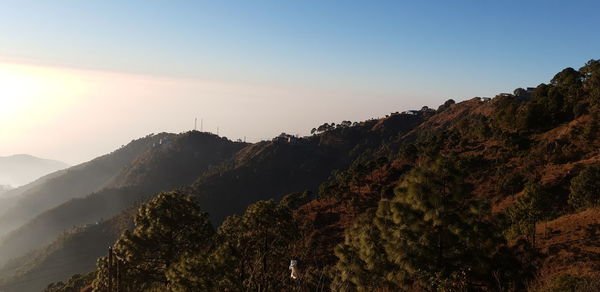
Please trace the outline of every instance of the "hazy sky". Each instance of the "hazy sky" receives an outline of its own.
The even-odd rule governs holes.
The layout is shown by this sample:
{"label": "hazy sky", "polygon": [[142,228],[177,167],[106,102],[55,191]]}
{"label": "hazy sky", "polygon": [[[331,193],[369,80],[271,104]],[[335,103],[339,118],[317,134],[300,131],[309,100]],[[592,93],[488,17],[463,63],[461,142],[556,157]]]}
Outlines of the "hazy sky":
{"label": "hazy sky", "polygon": [[475,96],[487,96],[545,82],[565,66],[581,67],[588,59],[600,58],[600,4],[596,1],[228,1],[19,1],[2,1],[0,16],[0,156],[26,153],[76,164],[111,151],[135,138],[163,131],[180,132],[192,129],[195,116],[204,120],[204,129],[235,139],[246,136],[249,141],[267,139],[283,131],[303,135],[322,122],[356,121],[381,116],[394,111],[439,105],[448,98],[462,100]]}

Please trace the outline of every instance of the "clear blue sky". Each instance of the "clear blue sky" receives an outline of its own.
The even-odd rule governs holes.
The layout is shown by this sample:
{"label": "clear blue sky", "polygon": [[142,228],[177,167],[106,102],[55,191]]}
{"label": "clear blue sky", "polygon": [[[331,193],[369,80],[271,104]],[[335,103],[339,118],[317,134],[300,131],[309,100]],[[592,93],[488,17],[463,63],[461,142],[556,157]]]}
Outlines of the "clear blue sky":
{"label": "clear blue sky", "polygon": [[[194,116],[204,117],[212,127],[221,126],[221,133],[233,138],[249,137],[253,141],[269,138],[283,131],[304,134],[319,123],[346,120],[360,120],[426,105],[436,107],[450,97],[458,101],[477,96],[487,96],[549,81],[555,73],[568,66],[578,68],[590,59],[600,59],[600,1],[334,1],[330,0],[270,1],[64,1],[2,1],[0,11],[0,61],[65,67],[176,79],[214,81],[219,92],[214,96],[204,87],[203,101],[194,100],[195,89],[187,89],[177,98],[191,102],[171,102],[189,111],[169,110],[171,114],[150,127],[146,121],[140,122],[135,131],[123,132],[127,122],[113,121],[113,128],[98,128],[97,133],[121,137],[97,149],[85,146],[72,146],[91,151],[63,159],[75,163],[109,151],[133,138],[162,130],[176,131],[185,129]],[[57,144],[53,151],[24,148],[24,145],[41,145],[15,123],[10,139],[18,142],[0,154],[7,155],[17,151],[60,158],[62,152],[75,153]],[[140,116],[157,116],[166,105],[157,101],[144,113],[133,101],[122,106],[121,111],[140,111]],[[53,115],[54,129],[74,122],[60,119],[64,113]],[[107,100],[114,99],[125,85],[117,89],[102,91]],[[168,102],[171,87],[155,91],[154,100],[160,95]],[[129,93],[144,99],[143,84]],[[240,99],[235,98],[246,93],[246,88],[252,88],[253,93]],[[97,107],[93,102],[80,106],[92,109]],[[194,109],[211,103],[211,95],[214,102],[201,111]],[[236,84],[234,91],[227,90],[227,84]],[[119,82],[126,84],[128,79],[122,77]],[[94,145],[91,140],[79,145]],[[160,128],[170,122],[173,126]]]}
{"label": "clear blue sky", "polygon": [[312,85],[316,84],[396,91],[405,86],[412,90],[421,87],[428,92],[470,96],[509,90],[518,85],[533,85],[546,80],[565,66],[580,66],[590,58],[600,58],[600,5],[597,1],[267,1],[3,1],[0,16],[0,56],[102,70],[251,81],[292,83]]}

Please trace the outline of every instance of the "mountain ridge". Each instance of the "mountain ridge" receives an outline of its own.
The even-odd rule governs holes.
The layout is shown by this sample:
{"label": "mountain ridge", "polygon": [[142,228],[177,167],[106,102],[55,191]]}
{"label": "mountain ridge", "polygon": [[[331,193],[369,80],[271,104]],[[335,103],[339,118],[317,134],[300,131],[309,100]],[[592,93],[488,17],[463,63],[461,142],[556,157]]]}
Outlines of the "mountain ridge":
{"label": "mountain ridge", "polygon": [[13,154],[15,155],[4,156],[0,156],[0,185],[9,185],[16,188],[31,182],[43,176],[62,169],[68,168],[69,165],[61,161],[37,157],[29,154]]}
{"label": "mountain ridge", "polygon": [[[109,218],[116,215],[121,211],[140,201],[161,191],[165,191],[192,182],[194,178],[213,164],[218,163],[245,145],[220,138],[208,133],[190,132],[170,137],[171,143],[152,143],[152,147],[140,154],[103,185],[100,189],[79,198],[73,198],[41,213],[20,227],[0,238],[0,258],[6,259],[19,256],[34,248],[50,242],[54,237],[72,226],[83,225],[93,223],[104,218]],[[167,181],[161,179],[152,171],[181,163],[185,164],[186,168],[170,170]],[[132,184],[121,185],[112,183],[118,181],[120,175],[127,176]],[[146,183],[139,185],[140,180]],[[167,138],[159,138],[160,142]],[[147,161],[154,161],[149,165]]]}
{"label": "mountain ridge", "polygon": [[[188,186],[183,187],[181,191],[189,191],[194,193],[205,210],[209,211],[213,220],[217,225],[228,215],[242,213],[248,204],[263,199],[279,199],[284,195],[292,192],[310,190],[317,193],[319,184],[328,177],[332,170],[343,168],[367,145],[376,144],[396,129],[402,133],[422,122],[422,118],[415,116],[403,115],[394,119],[402,119],[402,123],[391,123],[386,129],[374,126],[378,124],[376,120],[360,123],[353,127],[341,127],[313,136],[303,138],[283,135],[272,140],[249,144],[239,150],[229,159],[202,174]],[[91,196],[87,198],[71,200],[59,208],[69,205],[75,205],[99,196]],[[123,169],[122,173],[127,176],[137,172],[138,166],[133,165]],[[34,220],[40,222],[53,221],[43,214]],[[111,181],[113,187],[123,187],[128,184],[119,183],[117,178]],[[14,243],[10,253],[15,255],[15,248],[20,248],[21,244]],[[107,228],[111,221],[98,222],[102,228]],[[94,259],[98,255],[90,255],[89,267],[93,267]],[[233,181],[244,187],[233,189]],[[27,262],[27,256],[16,259],[21,262]],[[81,236],[93,236],[85,235],[88,229],[81,229]],[[111,200],[116,200],[121,196],[117,192]],[[54,214],[66,213],[58,209],[53,211]],[[153,159],[141,159],[141,165]],[[7,246],[0,243],[0,251]],[[46,283],[60,278],[50,278]],[[133,217],[128,217],[129,222],[133,223]],[[87,207],[75,207],[85,211]],[[92,210],[81,212],[87,215]],[[144,192],[149,196],[155,193]],[[246,182],[239,184],[241,178]],[[72,226],[63,223],[63,227]],[[219,206],[227,206],[226,210]],[[40,227],[41,231],[48,227]],[[36,234],[30,231],[26,234]],[[70,274],[77,271],[71,270]],[[86,205],[98,205],[98,203]]]}
{"label": "mountain ridge", "polygon": [[[36,265],[26,256],[10,261],[11,267],[25,267],[22,273],[12,276],[1,270],[5,287],[35,278],[35,271],[46,271],[57,264],[57,256],[66,252],[60,246],[76,242],[75,237],[95,238],[100,229],[124,232],[114,247],[122,254],[137,254],[124,258],[125,263],[143,271],[149,270],[158,280],[148,279],[144,273],[126,275],[127,287],[145,286],[149,280],[157,287],[197,285],[234,290],[252,290],[257,287],[294,287],[287,273],[289,257],[301,261],[306,287],[328,287],[333,290],[395,290],[469,286],[476,290],[547,291],[564,284],[565,278],[590,284],[600,278],[600,252],[597,246],[600,168],[600,61],[592,60],[578,71],[570,68],[561,71],[547,84],[541,84],[533,90],[516,89],[513,94],[501,94],[491,99],[474,98],[457,103],[450,99],[436,110],[427,108],[354,123],[324,124],[314,129],[312,136],[296,137],[283,133],[269,141],[245,145],[219,164],[206,169],[187,184],[143,202],[136,216],[131,210],[99,223],[98,227],[73,229],[71,237],[59,237],[49,245],[57,248],[33,251],[44,261]],[[172,230],[179,228],[177,217],[166,208],[170,202],[185,202],[180,206],[198,205],[179,216],[196,216],[201,209],[218,229],[203,250],[186,250],[185,238],[179,238],[185,257],[168,257],[172,242]],[[141,167],[126,168],[123,181],[114,180],[116,186],[144,185],[156,177],[151,165],[168,172],[170,168],[151,160],[140,160]],[[78,286],[102,290],[107,281],[106,256],[98,260],[97,274],[88,274],[84,283]],[[101,249],[87,256],[79,245],[78,260],[60,271],[62,275],[83,271],[65,270],[91,264]],[[158,266],[146,265],[165,245],[167,249],[161,260],[169,264]],[[29,291],[41,288],[42,280],[22,289]],[[427,260],[414,262],[406,255],[411,255]],[[441,244],[443,237],[458,244]],[[262,263],[260,268],[239,263]],[[246,281],[242,275],[252,275],[254,280]],[[48,274],[43,281],[57,281]],[[146,235],[152,242],[139,243]],[[111,236],[105,234],[98,237],[110,240]],[[61,282],[52,286],[60,290]]]}
{"label": "mountain ridge", "polygon": [[54,207],[72,198],[85,196],[102,188],[123,167],[133,159],[151,147],[154,140],[159,140],[168,134],[162,133],[155,135],[151,135],[132,141],[126,146],[120,148],[108,154],[100,156],[92,160],[45,176],[31,183],[9,191],[5,195],[10,197],[4,207],[0,208],[0,236],[18,227],[47,209]]}

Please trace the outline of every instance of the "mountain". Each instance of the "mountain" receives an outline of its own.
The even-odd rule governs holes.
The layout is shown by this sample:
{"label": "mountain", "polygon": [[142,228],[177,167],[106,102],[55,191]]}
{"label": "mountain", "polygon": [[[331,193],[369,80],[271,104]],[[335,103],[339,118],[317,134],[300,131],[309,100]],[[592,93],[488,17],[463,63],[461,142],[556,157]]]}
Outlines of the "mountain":
{"label": "mountain", "polygon": [[15,229],[44,211],[59,205],[70,199],[86,196],[102,188],[127,165],[143,153],[147,151],[162,140],[170,138],[173,134],[160,133],[162,134],[152,135],[132,141],[125,146],[110,153],[87,162],[42,177],[33,182],[4,193],[5,197],[9,198],[4,206],[0,207],[0,236]]}
{"label": "mountain", "polygon": [[[372,145],[377,145],[394,135],[407,132],[422,122],[424,117],[408,115],[395,115],[387,118],[385,123],[373,120],[357,124],[353,127],[339,127],[318,135],[302,138],[284,134],[271,140],[253,144],[233,143],[233,147],[226,147],[228,140],[205,133],[193,132],[177,136],[166,147],[148,152],[136,159],[107,183],[107,187],[84,198],[74,199],[45,212],[5,237],[0,243],[0,257],[22,256],[11,261],[4,269],[0,269],[0,278],[11,278],[15,266],[24,267],[16,277],[5,283],[25,282],[38,277],[43,265],[62,267],[52,273],[44,274],[45,283],[58,280],[69,274],[93,269],[98,254],[88,250],[105,251],[106,240],[87,241],[85,249],[79,248],[68,252],[77,254],[66,259],[53,255],[67,253],[60,246],[67,246],[71,237],[60,237],[51,243],[50,239],[75,225],[98,224],[99,228],[77,228],[71,231],[78,238],[98,238],[100,230],[120,230],[127,225],[112,226],[115,220],[97,221],[101,218],[109,218],[119,212],[150,197],[160,191],[178,187],[195,194],[203,209],[210,213],[214,223],[218,225],[226,216],[243,213],[248,204],[261,200],[278,199],[291,192],[309,190],[317,193],[320,182],[327,179],[333,170],[346,168],[351,161]],[[33,251],[37,256],[24,255],[41,243],[60,248],[44,248]],[[232,156],[217,164],[197,163],[228,155]],[[19,285],[21,291],[36,291],[40,286]],[[134,212],[126,216],[120,215],[120,222],[127,219],[132,225]],[[206,145],[212,140],[218,147]],[[83,263],[88,269],[79,269]]]}
{"label": "mountain", "polygon": [[197,197],[202,209],[209,213],[212,222],[218,226],[228,216],[242,213],[249,204],[262,200],[281,199],[285,194],[307,191],[317,193],[321,182],[325,181],[333,171],[346,169],[352,161],[375,145],[378,145],[387,139],[407,132],[423,122],[423,117],[407,115],[394,115],[381,121],[373,120],[361,123],[351,127],[339,127],[318,135],[301,138],[282,139],[281,136],[269,141],[256,143],[241,150],[227,163],[199,178],[188,190]]}
{"label": "mountain", "polygon": [[212,134],[196,132],[190,132],[182,134],[169,136],[170,138],[161,138],[148,149],[124,167],[100,189],[80,198],[73,198],[40,214],[22,226],[0,238],[0,258],[5,259],[22,255],[51,241],[62,232],[74,226],[80,226],[94,223],[113,216],[136,203],[159,192],[190,184],[205,171],[233,155],[247,144],[230,141]]}
{"label": "mountain", "polygon": [[0,280],[0,291],[41,291],[50,282],[69,277],[75,271],[88,271],[94,268],[95,264],[87,259],[100,257],[106,253],[106,247],[116,240],[122,230],[129,228],[132,223],[130,219],[137,209],[131,208],[102,223],[89,224],[71,229],[62,233],[51,243],[18,258],[11,260],[0,268],[0,275],[12,275],[10,277]]}
{"label": "mountain", "polygon": [[[593,60],[578,70],[568,68],[558,73],[549,83],[490,98],[472,98],[459,103],[449,100],[436,110],[425,108],[356,123],[324,124],[314,129],[314,135],[302,138],[283,134],[269,141],[241,145],[204,168],[180,159],[196,157],[194,147],[173,147],[187,153],[180,156],[168,148],[139,156],[108,181],[105,188],[89,196],[72,200],[44,213],[10,235],[21,241],[5,240],[5,257],[19,254],[0,270],[0,291],[40,291],[44,282],[66,280],[66,275],[93,271],[95,257],[106,254],[105,245],[120,237],[123,241],[116,247],[128,271],[120,281],[136,291],[149,284],[155,291],[174,286],[184,291],[221,290],[294,290],[300,283],[291,279],[287,268],[291,258],[299,260],[303,274],[302,285],[311,290],[409,291],[434,290],[515,291],[598,291],[600,253],[598,249],[600,170],[600,61]],[[199,210],[206,211],[218,232],[206,235],[199,249],[196,236],[187,237],[181,222],[198,216]],[[106,258],[100,258],[95,273],[80,278],[76,288],[91,287],[93,277],[100,291],[107,280]],[[60,222],[64,235],[39,239],[35,234],[49,228],[45,222]],[[48,244],[38,249],[19,250],[18,243],[39,240]],[[93,211],[97,205],[113,218],[89,223],[100,214]],[[54,283],[51,291],[69,291],[64,283]],[[176,191],[153,197],[157,191],[170,188]],[[183,200],[168,200],[182,194],[191,196]]]}
{"label": "mountain", "polygon": [[[70,166],[65,163],[58,161],[40,158],[25,154],[20,154],[4,157],[0,157],[0,185],[8,185],[14,187],[18,187],[31,182],[47,174],[69,167]],[[5,191],[0,188],[0,192]]]}
{"label": "mountain", "polygon": [[167,141],[160,141],[162,147],[157,147],[145,153],[124,167],[112,180],[108,182],[107,187],[114,188],[141,186],[152,189],[168,190],[191,183],[201,174],[229,158],[248,144],[240,142],[234,142],[210,133],[193,131],[180,134]]}
{"label": "mountain", "polygon": [[[11,188],[10,190],[6,191],[4,196],[0,197],[0,200],[4,202],[0,207],[0,215],[7,210],[13,207],[21,198],[20,196],[25,193],[41,186],[47,181],[53,178],[62,176],[66,172],[66,168],[52,173],[42,177],[30,183],[20,187],[16,188]],[[4,231],[0,228],[0,235]]]}
{"label": "mountain", "polygon": [[[365,245],[371,244],[364,234],[348,233],[350,229],[365,225],[376,230],[377,222],[365,223],[364,218],[371,218],[382,202],[397,196],[392,190],[397,190],[404,183],[403,178],[413,169],[426,163],[431,155],[455,156],[460,162],[466,173],[466,181],[473,186],[472,195],[490,205],[492,217],[499,225],[504,224],[509,241],[516,246],[527,238],[540,255],[524,260],[535,266],[526,267],[532,291],[598,291],[592,284],[600,277],[599,261],[600,253],[597,248],[598,204],[591,201],[583,207],[573,204],[574,182],[600,164],[600,137],[597,133],[600,110],[586,95],[570,96],[560,109],[547,109],[543,115],[562,115],[568,117],[537,123],[540,113],[532,114],[528,111],[538,110],[533,105],[549,101],[548,91],[542,92],[547,85],[537,87],[537,94],[526,98],[513,95],[498,96],[490,101],[474,98],[445,108],[393,143],[382,145],[380,154],[390,158],[389,162],[378,165],[367,170],[354,166],[336,175],[322,185],[320,197],[302,207],[298,212],[301,220],[315,227],[304,240],[311,243],[316,251],[311,260],[326,266],[333,266],[339,261],[335,247],[350,241],[352,237],[361,237]],[[523,198],[531,194],[531,186],[537,186],[545,203],[540,203],[528,212],[540,212],[539,223],[533,225],[532,234],[538,240],[532,242],[531,235],[510,233],[526,219],[515,218],[515,209],[526,204]],[[577,103],[586,104],[585,110],[570,117],[564,111],[574,110]],[[591,180],[585,187],[597,193],[598,185]],[[564,281],[572,281],[567,290],[551,290],[552,287],[566,287]],[[562,88],[554,83],[555,88]],[[358,263],[361,259],[353,259]]]}

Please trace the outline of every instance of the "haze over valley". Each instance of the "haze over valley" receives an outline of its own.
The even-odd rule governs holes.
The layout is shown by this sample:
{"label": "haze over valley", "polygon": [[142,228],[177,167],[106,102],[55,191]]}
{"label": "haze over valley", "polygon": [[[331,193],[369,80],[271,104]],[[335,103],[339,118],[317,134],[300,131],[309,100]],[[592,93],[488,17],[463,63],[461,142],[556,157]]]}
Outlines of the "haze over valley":
{"label": "haze over valley", "polygon": [[451,2],[348,1],[254,2],[78,1],[4,2],[0,16],[0,106],[0,292],[402,291],[485,292],[600,291],[600,68],[599,5],[588,1],[455,1]]}
{"label": "haze over valley", "polygon": [[45,175],[68,167],[68,164],[58,161],[40,158],[25,154],[18,154],[5,157],[0,157],[0,183],[4,188],[6,190],[24,185],[33,181]]}

